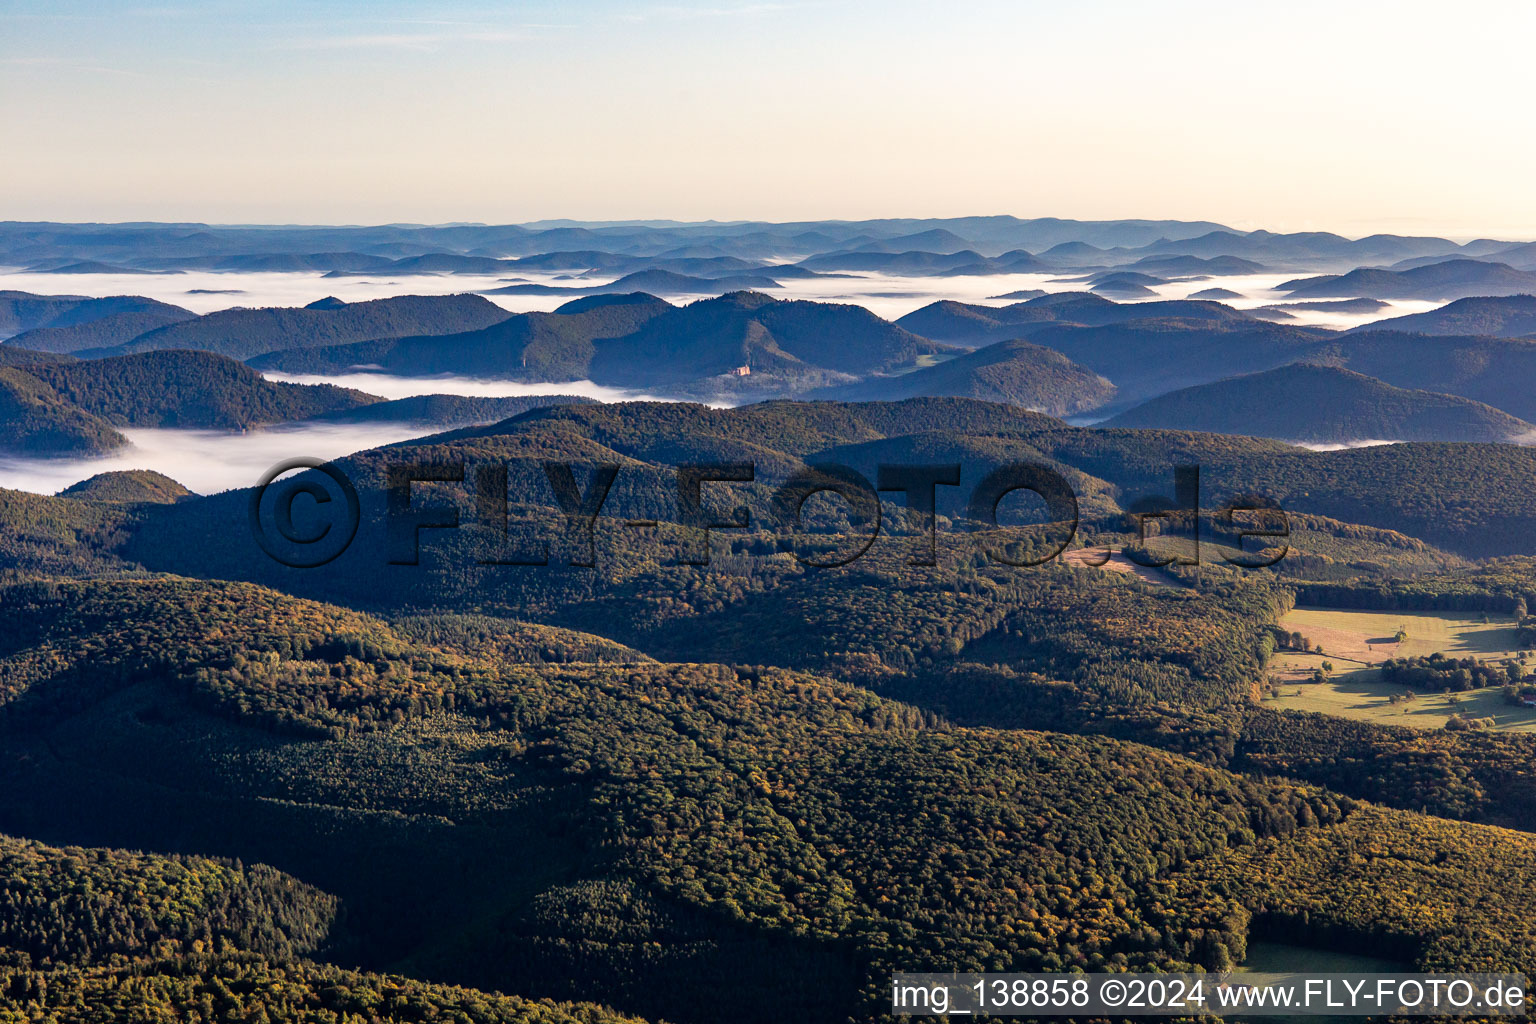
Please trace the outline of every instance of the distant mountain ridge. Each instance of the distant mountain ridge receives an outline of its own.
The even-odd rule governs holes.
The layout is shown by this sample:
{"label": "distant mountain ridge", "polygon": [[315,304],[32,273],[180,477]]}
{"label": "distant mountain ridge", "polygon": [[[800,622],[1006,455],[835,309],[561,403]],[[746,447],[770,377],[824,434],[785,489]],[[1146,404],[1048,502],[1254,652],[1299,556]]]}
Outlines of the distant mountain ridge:
{"label": "distant mountain ridge", "polygon": [[351,303],[325,308],[231,308],[155,329],[117,346],[104,345],[80,351],[93,355],[126,354],[163,349],[187,349],[208,351],[242,360],[280,349],[323,346],[388,337],[453,333],[482,328],[506,319],[511,314],[488,300],[473,294],[434,296],[402,296]]}
{"label": "distant mountain ridge", "polygon": [[647,294],[589,296],[563,305],[553,313],[522,313],[479,331],[431,337],[414,337],[273,353],[251,360],[256,368],[308,373],[333,372],[362,364],[404,375],[457,374],[547,382],[587,379],[622,387],[674,387],[733,373],[746,366],[750,384],[787,377],[809,386],[914,364],[918,357],[946,351],[946,347],[884,320],[860,306],[777,299],[757,292],[737,292],[679,307]]}
{"label": "distant mountain ridge", "polygon": [[792,373],[813,368],[856,376],[913,364],[919,356],[944,351],[945,347],[882,319],[860,306],[778,299],[755,292],[740,292],[668,309],[629,335],[598,341],[590,368],[590,378],[597,382],[644,386],[721,375],[745,366],[753,373]]}
{"label": "distant mountain ridge", "polygon": [[1022,219],[1004,215],[939,219],[894,218],[859,221],[745,222],[545,222],[503,225],[254,227],[196,224],[73,224],[42,222],[0,222],[0,263],[31,266],[44,261],[96,260],[123,265],[158,263],[161,267],[188,266],[188,261],[264,259],[285,255],[313,258],[317,254],[347,254],[387,262],[435,253],[506,258],[567,250],[595,250],[644,256],[699,251],[751,259],[813,254],[904,241],[905,249],[949,248],[958,237],[980,252],[996,254],[1016,249],[1040,251],[1065,242],[1080,241],[1100,248],[1135,247],[1227,229],[1213,222],[1152,220],[1080,221],[1055,218]]}
{"label": "distant mountain ridge", "polygon": [[928,397],[970,398],[1019,406],[1059,418],[1106,405],[1116,396],[1116,386],[1101,376],[1078,365],[1059,352],[1018,339],[983,347],[934,365],[896,376],[870,378],[858,384],[812,393],[809,397],[845,401],[890,401]]}
{"label": "distant mountain ridge", "polygon": [[1343,274],[1290,280],[1278,286],[1292,299],[1339,297],[1350,298],[1447,300],[1474,297],[1517,295],[1536,293],[1536,273],[1516,270],[1506,264],[1470,259],[1454,259],[1397,271],[1362,268]]}
{"label": "distant mountain ridge", "polygon": [[1482,402],[1536,423],[1536,394],[1528,383],[1536,377],[1536,345],[1524,340],[1493,337],[1410,334],[1393,331],[1367,330],[1323,342],[1304,357],[1309,361],[1344,367],[1377,378],[1395,386],[1445,392]]}
{"label": "distant mountain ridge", "polygon": [[1356,329],[1355,332],[1378,331],[1396,331],[1436,335],[1477,335],[1503,337],[1536,337],[1536,294],[1519,294],[1508,296],[1463,298],[1431,311],[1380,320]]}
{"label": "distant mountain ridge", "polygon": [[627,334],[674,306],[648,294],[584,297],[565,304],[552,313],[537,312],[513,315],[481,329],[458,333],[373,340],[343,346],[322,346],[273,352],[250,361],[253,367],[300,373],[335,373],[359,365],[377,366],[391,373],[406,375],[459,374],[497,378],[518,378],[541,381],[581,380],[594,357],[596,340]]}
{"label": "distant mountain ridge", "polygon": [[1323,443],[1344,443],[1369,440],[1494,442],[1532,434],[1536,427],[1490,406],[1455,396],[1397,388],[1365,375],[1335,367],[1293,364],[1254,374],[1236,377],[1164,394],[1105,422],[1102,426],[1191,430]]}
{"label": "distant mountain ridge", "polygon": [[[711,278],[720,274],[665,262],[680,259],[739,259],[749,264],[738,271],[835,254],[845,263],[861,256],[944,258],[970,252],[962,261],[982,272],[1006,254],[1023,269],[1022,256],[1032,254],[1050,268],[1126,266],[1150,259],[1241,260],[1249,266],[1323,270],[1392,265],[1406,260],[1460,257],[1506,259],[1523,270],[1536,260],[1526,243],[1483,239],[1463,246],[1446,239],[1379,234],[1355,239],[1325,232],[1239,231],[1210,221],[1022,219],[1007,215],[934,219],[879,219],[859,221],[747,222],[543,222],[503,225],[254,227],[168,224],[106,225],[0,222],[0,263],[33,266],[96,262],[123,270],[310,271],[339,274],[505,273],[513,261],[558,252],[598,254],[595,258],[560,269],[609,270],[619,275],[652,268]],[[908,259],[913,272],[934,273]],[[1239,273],[1210,269],[1183,273]],[[861,264],[876,270],[880,261]]]}
{"label": "distant mountain ridge", "polygon": [[631,273],[607,284],[586,286],[563,286],[528,283],[512,284],[488,290],[482,294],[568,295],[572,296],[589,295],[624,294],[642,291],[654,295],[718,295],[733,291],[780,287],[779,282],[766,274],[741,273],[715,278],[698,277],[660,269],[648,269]]}
{"label": "distant mountain ridge", "polygon": [[1336,336],[1334,332],[1252,319],[1201,321],[1173,318],[1125,321],[1094,326],[1052,323],[1029,335],[1031,341],[1064,353],[1071,360],[1113,381],[1118,388],[1117,403],[1141,402],[1168,392],[1233,376],[1265,370],[1306,359],[1325,341]]}
{"label": "distant mountain ridge", "polygon": [[861,249],[813,256],[800,262],[797,266],[816,271],[872,272],[911,276],[954,276],[1037,272],[1052,269],[1050,264],[1021,249],[1004,253],[997,257],[987,257],[969,249],[947,253],[915,251],[892,253]]}
{"label": "distant mountain ridge", "polygon": [[1232,323],[1253,321],[1248,315],[1216,302],[1200,300],[1175,300],[1120,304],[1104,297],[1085,292],[1060,292],[1001,307],[969,304],[948,300],[932,303],[896,320],[896,324],[919,335],[951,344],[977,346],[1029,335],[1035,330],[1061,323],[1095,326],[1141,319],[1170,318]]}

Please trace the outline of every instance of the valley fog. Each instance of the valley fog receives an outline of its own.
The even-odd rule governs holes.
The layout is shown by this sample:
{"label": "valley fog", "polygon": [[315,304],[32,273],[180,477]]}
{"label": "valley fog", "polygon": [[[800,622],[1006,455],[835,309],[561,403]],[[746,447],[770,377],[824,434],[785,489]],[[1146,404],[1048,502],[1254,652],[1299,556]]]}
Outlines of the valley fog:
{"label": "valley fog", "polygon": [[[133,447],[102,457],[50,459],[0,458],[0,487],[50,494],[104,471],[135,469],[159,470],[200,494],[251,485],[276,461],[300,455],[329,459],[440,430],[409,423],[383,422],[340,425],[303,423],[240,434],[167,429],[124,429]],[[410,294],[447,294],[488,290],[506,285],[506,276],[447,274],[328,277],[318,272],[51,273],[0,272],[0,288],[44,294],[142,295],[179,305],[200,314],[233,307],[300,306],[330,295],[352,302]],[[1001,306],[1020,300],[1001,297],[1017,291],[1085,291],[1087,270],[1062,272],[950,276],[904,276],[876,273],[841,274],[785,281],[766,292],[776,298],[857,304],[890,321],[938,300]],[[303,384],[330,383],[390,399],[432,394],[480,397],[576,395],[604,402],[668,399],[644,392],[600,385],[588,380],[538,384],[460,377],[405,377],[359,369],[339,374],[264,373],[269,380]],[[1268,274],[1198,277],[1152,285],[1153,296],[1119,301],[1182,299],[1209,288],[1224,288],[1240,295],[1225,302],[1243,310],[1286,301],[1278,286],[1297,274]],[[1287,324],[1347,329],[1383,318],[1427,311],[1445,303],[1428,301],[1393,301],[1371,314],[1347,314],[1326,310],[1292,310]],[[573,294],[539,295],[486,295],[510,313],[552,310],[580,296]],[[617,274],[527,273],[515,275],[519,281],[566,287],[592,287],[612,282]],[[684,304],[710,295],[665,295],[669,303]],[[1073,422],[1094,423],[1091,416]]]}
{"label": "valley fog", "polygon": [[[575,288],[604,286],[621,275],[569,271],[554,273],[522,272],[512,275],[438,274],[328,277],[319,272],[217,272],[56,274],[0,270],[0,288],[43,294],[69,294],[90,296],[141,295],[180,306],[199,314],[235,307],[301,306],[332,295],[349,303],[412,294],[433,295],[476,292],[512,313],[552,311],[581,294],[484,294],[513,282]],[[892,321],[932,302],[944,300],[999,306],[1019,300],[999,297],[1017,291],[1072,292],[1089,288],[1080,278],[1093,272],[1086,269],[1059,272],[947,276],[905,276],[875,273],[852,273],[780,281],[780,287],[761,289],[776,298],[859,304]],[[1128,302],[1181,299],[1209,288],[1224,288],[1242,296],[1225,302],[1244,310],[1287,301],[1276,287],[1302,273],[1270,273],[1249,275],[1196,277],[1151,286],[1152,297],[1115,299]],[[1370,314],[1343,314],[1331,311],[1293,310],[1289,324],[1347,329],[1380,319],[1435,309],[1444,302],[1397,300]],[[662,295],[675,305],[710,297],[715,293]]]}
{"label": "valley fog", "polygon": [[495,397],[573,395],[605,402],[630,401],[665,401],[669,399],[639,391],[601,385],[588,380],[530,384],[515,381],[448,376],[414,377],[360,370],[336,374],[305,374],[264,371],[263,376],[268,380],[306,385],[329,384],[358,390],[390,400],[421,395],[442,394],[472,397]]}
{"label": "valley fog", "polygon": [[[331,460],[351,453],[449,429],[406,422],[300,423],[238,433],[204,430],[123,428],[132,446],[105,456],[85,458],[0,458],[0,487],[50,495],[101,472],[141,469],[157,470],[201,495],[254,485],[264,472],[279,461],[299,455]],[[451,377],[400,377],[363,372],[334,375],[309,375],[269,372],[266,379],[302,384],[331,384],[361,390],[390,400],[432,394],[492,397],[547,395],[576,395],[604,402],[638,400],[665,401],[670,399],[582,381],[532,385],[515,382]]]}
{"label": "valley fog", "polygon": [[50,495],[102,472],[147,469],[166,474],[196,493],[207,494],[255,485],[267,470],[282,460],[302,455],[327,460],[432,432],[408,423],[365,423],[341,425],[307,425],[291,428],[275,427],[243,434],[201,430],[123,429],[132,446],[109,455],[89,458],[37,459],[0,458],[0,487]]}

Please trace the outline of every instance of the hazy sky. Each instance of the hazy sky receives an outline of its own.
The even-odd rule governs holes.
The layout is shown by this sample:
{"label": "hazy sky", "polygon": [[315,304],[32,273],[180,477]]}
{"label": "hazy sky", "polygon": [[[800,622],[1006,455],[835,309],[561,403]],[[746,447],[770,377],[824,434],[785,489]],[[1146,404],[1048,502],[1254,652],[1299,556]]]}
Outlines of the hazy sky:
{"label": "hazy sky", "polygon": [[0,0],[0,219],[191,220],[246,222],[522,221],[543,218],[807,219],[1012,213],[1020,216],[1209,218],[1241,227],[1536,237],[1536,139],[1530,102],[1536,3],[1510,2],[985,2],[897,0],[456,3],[340,2],[155,4]]}

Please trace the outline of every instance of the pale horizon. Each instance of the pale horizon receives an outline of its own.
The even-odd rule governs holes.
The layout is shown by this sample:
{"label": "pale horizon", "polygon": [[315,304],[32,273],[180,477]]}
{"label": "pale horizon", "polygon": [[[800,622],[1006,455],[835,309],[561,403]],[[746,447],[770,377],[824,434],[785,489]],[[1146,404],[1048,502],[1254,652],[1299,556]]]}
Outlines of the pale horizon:
{"label": "pale horizon", "polygon": [[[1096,224],[1116,221],[1220,222],[1210,217],[1164,218],[1164,217],[1134,216],[1107,218],[1070,217],[1057,214],[973,213],[946,216],[884,214],[864,218],[790,218],[781,220],[715,217],[687,220],[667,217],[584,219],[578,217],[543,217],[527,221],[453,220],[432,222],[430,221],[215,221],[188,218],[153,220],[63,220],[58,218],[26,217],[0,217],[0,223],[52,223],[62,225],[100,224],[109,226],[195,224],[212,228],[247,229],[247,228],[364,229],[365,227],[445,228],[466,225],[467,227],[519,226],[519,227],[543,228],[556,225],[588,226],[858,223],[867,221],[943,221],[973,217],[1012,216],[1024,222],[1035,219],[1056,219]],[[1246,226],[1229,223],[1222,226],[1244,233],[1260,230],[1295,232],[1328,232],[1355,241],[1376,234],[1436,237],[1462,244],[1485,238],[1512,242],[1536,241],[1536,234],[1470,234],[1403,229],[1395,231],[1384,228],[1376,230],[1337,231],[1327,227],[1311,226],[1283,231],[1266,224]]]}
{"label": "pale horizon", "polygon": [[1526,44],[1536,35],[1536,7],[1512,2],[1471,3],[1453,20],[1429,3],[1298,4],[1272,10],[1211,3],[973,4],[962,8],[919,2],[473,4],[323,3],[292,11],[280,6],[138,7],[21,1],[0,12],[0,126],[14,155],[0,170],[0,219],[84,222],[176,221],[233,224],[519,223],[542,220],[850,220],[1010,213],[1024,218],[1213,220],[1240,230],[1536,238],[1536,141],[1527,130]]}

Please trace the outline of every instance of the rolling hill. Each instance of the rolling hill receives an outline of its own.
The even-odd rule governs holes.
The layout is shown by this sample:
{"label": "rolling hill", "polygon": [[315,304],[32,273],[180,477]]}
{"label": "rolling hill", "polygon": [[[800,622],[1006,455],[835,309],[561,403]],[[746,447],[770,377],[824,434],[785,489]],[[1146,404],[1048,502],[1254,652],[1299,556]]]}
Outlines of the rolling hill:
{"label": "rolling hill", "polygon": [[589,372],[595,382],[637,386],[679,383],[724,374],[742,365],[755,373],[795,375],[808,370],[827,370],[850,375],[862,375],[914,364],[919,356],[944,351],[944,347],[891,323],[858,306],[796,300],[783,302],[757,292],[739,292],[666,310],[629,335],[598,341]]}
{"label": "rolling hill", "polygon": [[28,273],[73,274],[148,274],[154,271],[118,266],[97,261],[78,261],[60,265],[44,264],[26,269]]}
{"label": "rolling hill", "polygon": [[1016,339],[987,346],[934,365],[896,376],[870,378],[861,383],[814,394],[810,397],[850,401],[887,401],[923,397],[960,397],[1016,405],[1055,416],[1066,416],[1107,405],[1117,392],[1115,386],[1102,377],[1078,365],[1056,351]]}
{"label": "rolling hill", "polygon": [[1235,258],[1274,267],[1288,267],[1300,269],[1344,267],[1349,268],[1390,263],[1413,257],[1439,255],[1448,259],[1457,254],[1460,247],[1447,239],[1379,234],[1351,240],[1330,232],[1306,232],[1278,233],[1265,230],[1238,232],[1228,229],[1219,229],[1194,238],[1164,239],[1143,247],[1153,252],[1177,254],[1184,258]]}
{"label": "rolling hill", "polygon": [[1468,259],[1453,259],[1401,271],[1357,269],[1346,274],[1294,279],[1278,286],[1293,299],[1337,297],[1357,297],[1383,299],[1451,300],[1472,297],[1518,295],[1536,292],[1536,273],[1516,270],[1508,265]]}
{"label": "rolling hill", "polygon": [[766,274],[739,273],[713,278],[698,277],[661,269],[648,269],[628,274],[608,284],[589,286],[561,286],[525,283],[513,284],[488,290],[484,294],[583,295],[604,295],[643,292],[653,295],[719,295],[732,291],[780,287],[779,282]]}
{"label": "rolling hill", "polygon": [[484,328],[507,318],[510,314],[483,297],[472,295],[404,296],[316,308],[227,309],[150,331],[124,344],[83,351],[94,356],[133,353],[165,349],[206,350],[243,361],[275,350],[324,346],[382,338],[448,334]]}
{"label": "rolling hill", "polygon": [[352,390],[326,385],[301,385],[265,381],[258,372],[229,358],[209,352],[170,350],[68,363],[30,366],[27,371],[46,383],[63,400],[96,417],[119,426],[243,430],[255,426],[309,418],[319,414],[371,404],[380,399]]}
{"label": "rolling hill", "polygon": [[1376,299],[1358,298],[1350,299],[1301,301],[1272,304],[1265,308],[1284,310],[1296,310],[1361,314],[1372,313],[1389,307],[1389,303]]}
{"label": "rolling hill", "polygon": [[131,504],[145,503],[168,504],[193,496],[192,492],[171,478],[151,470],[105,471],[62,490],[60,496],[100,502]]}
{"label": "rolling hill", "polygon": [[1123,271],[1095,275],[1088,280],[1090,290],[1098,294],[1123,298],[1148,298],[1156,296],[1151,287],[1166,283],[1164,279],[1137,272]]}
{"label": "rolling hill", "polygon": [[1071,360],[1115,382],[1118,403],[1140,402],[1164,393],[1236,375],[1264,370],[1306,358],[1320,343],[1335,336],[1333,332],[1265,322],[1242,316],[1232,319],[1210,321],[1174,319],[1134,320],[1097,326],[1048,324],[1028,335],[1032,342],[1060,351]]}
{"label": "rolling hill", "polygon": [[1435,310],[1380,320],[1356,329],[1356,334],[1371,331],[1395,331],[1433,335],[1478,335],[1511,338],[1536,337],[1536,296],[1529,294],[1504,296],[1461,298]]}
{"label": "rolling hill", "polygon": [[1153,255],[1140,258],[1129,266],[1133,270],[1164,276],[1240,276],[1262,273],[1269,269],[1261,264],[1232,255],[1221,255],[1209,257],[1182,254],[1178,255]]}
{"label": "rolling hill", "polygon": [[569,395],[552,395],[501,397],[476,397],[442,394],[433,394],[378,402],[322,413],[310,418],[315,422],[338,423],[379,422],[401,422],[441,428],[493,423],[522,413],[534,408],[557,405],[591,403],[592,399]]}
{"label": "rolling hill", "polygon": [[9,340],[8,344],[56,353],[69,353],[124,345],[141,335],[159,328],[191,320],[196,316],[188,311],[145,310],[114,313],[81,323],[65,326],[38,327],[21,333]]}
{"label": "rolling hill", "polygon": [[1483,257],[1505,263],[1521,270],[1536,271],[1536,242],[1527,242],[1511,245],[1505,243],[1484,241],[1490,249]]}
{"label": "rolling hill", "polygon": [[177,306],[140,296],[118,296],[103,298],[63,295],[41,295],[16,291],[0,291],[0,340],[42,328],[68,328],[119,315],[135,314],[151,320],[159,317],[165,324],[194,317],[194,313]]}
{"label": "rolling hill", "polygon": [[[877,579],[799,578],[744,593],[727,625],[696,595],[671,626],[695,651],[748,642],[754,655],[824,663],[821,646],[859,652],[882,642],[972,648],[977,659],[1047,657],[1072,682],[1036,683],[1026,672],[970,662],[933,677],[911,667],[892,643],[887,676],[918,700],[943,702],[964,729],[923,707],[809,669],[712,663],[577,664],[514,661],[486,617],[439,615],[430,646],[382,619],[250,585],[176,578],[60,580],[3,590],[2,699],[29,727],[1,734],[0,824],[90,839],[99,846],[216,846],[239,861],[39,852],[17,859],[29,915],[10,941],[57,947],[33,972],[76,967],[19,988],[29,998],[101,998],[117,979],[78,967],[134,968],[118,1004],[197,1005],[197,995],[237,991],[243,1008],[363,1007],[367,1019],[496,1020],[506,1000],[396,977],[388,982],[307,960],[408,964],[414,977],[558,999],[573,993],[680,1023],[882,1019],[893,966],[911,962],[1217,969],[1240,959],[1256,929],[1250,906],[1274,907],[1289,936],[1316,941],[1334,929],[1395,943],[1393,953],[1426,969],[1517,960],[1532,903],[1509,873],[1536,861],[1529,835],[1384,809],[1319,789],[1101,735],[996,727],[977,719],[1036,714],[1057,727],[1107,685],[1083,669],[1119,640],[1143,637],[1134,665],[1137,703],[1162,693],[1170,707],[1132,713],[1106,726],[1198,744],[1201,729],[1245,730],[1244,672],[1272,614],[1261,596],[1238,595],[1245,616],[1197,593],[1162,594],[1064,569],[1011,577],[989,569],[966,588],[886,569]],[[151,952],[208,937],[180,976],[199,979],[192,995],[165,994]],[[1446,864],[1435,885],[1385,907],[1375,893]],[[243,984],[222,985],[229,958],[249,951]],[[99,892],[97,903],[32,897],[73,890]],[[1455,762],[1460,747],[1443,746],[1435,763]]]}
{"label": "rolling hill", "polygon": [[1157,397],[1106,422],[1107,427],[1153,428],[1262,436],[1284,440],[1337,443],[1371,440],[1500,442],[1531,433],[1536,427],[1488,405],[1449,395],[1397,388],[1362,374],[1333,367],[1295,364],[1188,388]]}
{"label": "rolling hill", "polygon": [[519,314],[480,331],[452,335],[378,340],[355,345],[276,352],[251,361],[254,367],[292,372],[330,372],[358,365],[378,366],[391,373],[411,375],[449,373],[556,383],[584,378],[621,387],[713,387],[703,383],[745,365],[751,370],[748,387],[793,390],[913,365],[920,356],[945,351],[947,347],[910,333],[858,306],[800,301],[780,301],[757,292],[738,292],[677,307],[648,294],[594,295],[575,300],[550,313]]}
{"label": "rolling hill", "polygon": [[824,272],[880,273],[909,276],[949,276],[1041,272],[1055,268],[1022,249],[1005,252],[996,257],[988,257],[970,249],[959,251],[939,253],[929,251],[879,252],[864,250],[828,253],[810,257],[795,265],[805,269]]}
{"label": "rolling hill", "polygon": [[82,410],[59,396],[50,386],[28,372],[14,368],[0,368],[0,453],[13,456],[52,457],[102,454],[127,444],[127,439],[105,421]]}
{"label": "rolling hill", "polygon": [[251,360],[252,367],[303,373],[336,372],[357,365],[377,365],[392,373],[410,375],[453,373],[495,378],[518,378],[539,381],[569,381],[586,376],[598,339],[625,336],[673,307],[663,300],[647,294],[587,297],[566,303],[551,313],[536,312],[510,316],[491,326],[468,332],[378,340],[351,345],[279,351]]}
{"label": "rolling hill", "polygon": [[511,269],[514,261],[482,256],[437,252],[383,261],[376,265],[332,269],[324,276],[335,277],[362,275],[404,275],[469,274],[490,275],[504,273]]}
{"label": "rolling hill", "polygon": [[1055,293],[1001,307],[975,305],[946,300],[932,303],[896,320],[898,326],[934,340],[973,347],[1024,336],[1046,326],[1063,323],[1096,326],[1140,319],[1177,318],[1218,323],[1252,322],[1245,314],[1215,302],[1185,300],[1121,303],[1090,293]]}
{"label": "rolling hill", "polygon": [[1485,403],[1536,423],[1536,397],[1527,383],[1536,372],[1536,346],[1519,339],[1408,334],[1392,331],[1350,332],[1334,341],[1326,341],[1306,357],[1309,361],[1344,367],[1377,378],[1397,387],[1445,392]]}
{"label": "rolling hill", "polygon": [[0,343],[0,366],[26,367],[31,365],[61,363],[76,361],[72,356],[26,349],[9,343]]}

